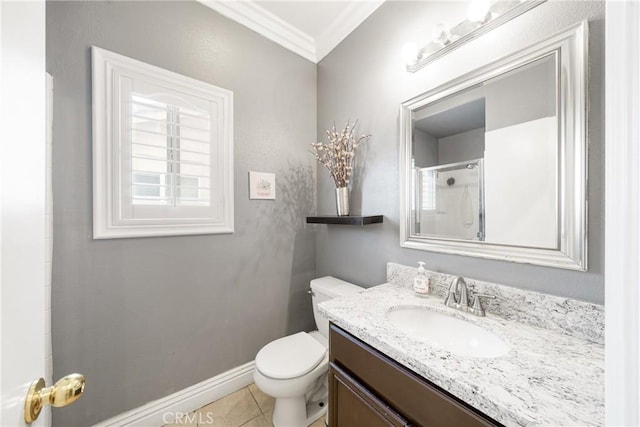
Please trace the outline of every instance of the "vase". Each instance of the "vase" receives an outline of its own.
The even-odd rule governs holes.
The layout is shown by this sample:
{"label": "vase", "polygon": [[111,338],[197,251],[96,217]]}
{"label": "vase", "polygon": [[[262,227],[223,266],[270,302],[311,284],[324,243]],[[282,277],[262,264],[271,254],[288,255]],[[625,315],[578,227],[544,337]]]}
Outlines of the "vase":
{"label": "vase", "polygon": [[349,191],[348,187],[340,187],[336,189],[336,200],[337,216],[349,216]]}

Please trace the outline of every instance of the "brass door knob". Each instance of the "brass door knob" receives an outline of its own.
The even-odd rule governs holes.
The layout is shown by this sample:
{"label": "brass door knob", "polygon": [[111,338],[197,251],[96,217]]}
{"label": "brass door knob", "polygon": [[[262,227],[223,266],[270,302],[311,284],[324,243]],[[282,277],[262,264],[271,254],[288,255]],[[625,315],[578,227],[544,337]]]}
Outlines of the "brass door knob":
{"label": "brass door knob", "polygon": [[25,422],[30,424],[37,419],[43,407],[49,405],[56,407],[61,407],[66,406],[74,402],[82,395],[85,385],[85,376],[75,373],[62,378],[50,387],[45,387],[45,381],[41,378],[33,382],[29,389],[25,400],[24,413],[24,418]]}

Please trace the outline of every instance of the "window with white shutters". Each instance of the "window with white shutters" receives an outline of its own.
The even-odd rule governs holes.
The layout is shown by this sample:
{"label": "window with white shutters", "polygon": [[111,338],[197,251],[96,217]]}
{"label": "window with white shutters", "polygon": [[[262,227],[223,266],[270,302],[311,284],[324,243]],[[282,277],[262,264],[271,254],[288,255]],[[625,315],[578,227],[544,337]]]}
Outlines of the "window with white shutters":
{"label": "window with white shutters", "polygon": [[94,238],[106,238],[190,234],[228,233],[233,231],[232,96],[230,91],[93,47],[94,131]]}
{"label": "window with white shutters", "polygon": [[210,202],[210,190],[209,183],[211,176],[209,117],[208,112],[153,100],[151,96],[133,93],[131,97],[132,111],[130,118],[131,131],[132,183],[132,204],[139,205],[204,206]]}
{"label": "window with white shutters", "polygon": [[429,168],[421,169],[421,207],[423,211],[436,211],[436,201],[437,171]]}

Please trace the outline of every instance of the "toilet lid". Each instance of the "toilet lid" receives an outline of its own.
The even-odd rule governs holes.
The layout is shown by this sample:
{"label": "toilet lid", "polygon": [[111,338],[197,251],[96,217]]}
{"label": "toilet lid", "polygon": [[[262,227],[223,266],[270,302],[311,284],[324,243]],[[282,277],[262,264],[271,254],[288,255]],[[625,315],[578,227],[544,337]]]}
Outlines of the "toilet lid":
{"label": "toilet lid", "polygon": [[305,332],[301,332],[278,339],[268,344],[259,351],[256,357],[255,361],[257,369],[263,374],[268,377],[276,379],[286,379],[299,377],[311,371],[321,362],[325,355],[327,350],[315,339]]}

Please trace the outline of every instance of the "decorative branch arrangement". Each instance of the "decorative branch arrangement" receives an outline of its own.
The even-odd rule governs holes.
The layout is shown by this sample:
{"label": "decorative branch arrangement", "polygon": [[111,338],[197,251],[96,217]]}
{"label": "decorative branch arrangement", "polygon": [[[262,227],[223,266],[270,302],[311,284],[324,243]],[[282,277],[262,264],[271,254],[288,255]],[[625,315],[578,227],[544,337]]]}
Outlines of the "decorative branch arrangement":
{"label": "decorative branch arrangement", "polygon": [[356,140],[354,132],[358,122],[357,120],[350,126],[349,120],[341,132],[336,131],[335,122],[331,130],[326,130],[329,140],[328,144],[319,142],[310,144],[314,150],[309,152],[322,164],[328,169],[334,181],[336,188],[348,187],[352,173],[356,149],[363,143],[367,141],[370,135],[363,135]]}

